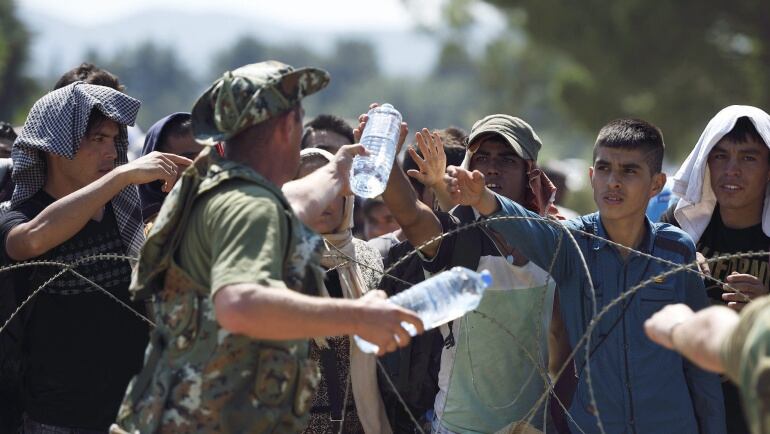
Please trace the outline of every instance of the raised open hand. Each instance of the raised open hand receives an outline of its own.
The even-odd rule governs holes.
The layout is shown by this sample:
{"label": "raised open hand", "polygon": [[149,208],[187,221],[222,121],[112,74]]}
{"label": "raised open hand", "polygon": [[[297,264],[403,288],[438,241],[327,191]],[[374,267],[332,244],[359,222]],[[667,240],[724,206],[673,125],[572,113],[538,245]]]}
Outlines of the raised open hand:
{"label": "raised open hand", "polygon": [[435,189],[438,188],[444,188],[446,169],[446,156],[444,150],[442,141],[438,134],[429,132],[429,130],[425,128],[415,134],[417,145],[423,157],[421,157],[413,147],[408,148],[408,153],[418,166],[419,170],[411,170],[407,171],[407,175],[417,180],[427,187]]}

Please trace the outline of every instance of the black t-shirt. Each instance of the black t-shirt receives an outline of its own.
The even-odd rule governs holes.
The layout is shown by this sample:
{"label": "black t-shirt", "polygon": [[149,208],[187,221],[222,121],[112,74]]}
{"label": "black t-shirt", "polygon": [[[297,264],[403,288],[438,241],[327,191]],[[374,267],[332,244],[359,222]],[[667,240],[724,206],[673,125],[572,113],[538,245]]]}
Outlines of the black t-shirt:
{"label": "black t-shirt", "polygon": [[[148,324],[106,294],[71,273],[64,273],[37,293],[15,321],[22,321],[22,398],[24,410],[32,419],[44,424],[106,431],[115,418],[129,381],[142,367],[144,350],[148,341]],[[108,203],[101,221],[90,220],[83,229],[67,241],[34,259],[72,262],[82,257],[100,253],[125,253],[112,207]],[[127,261],[100,260],[81,264],[74,269],[141,313],[145,311],[142,305],[130,303],[128,290],[131,270]],[[8,232],[17,225],[32,219],[55,199],[42,191],[0,218],[0,239],[3,243],[2,256],[4,264],[13,262],[6,256],[5,243]],[[25,298],[61,269],[55,266],[35,266],[15,271],[12,279],[18,301]]]}
{"label": "black t-shirt", "polygon": [[[770,250],[770,237],[764,234],[761,223],[754,226],[742,229],[732,229],[727,227],[722,223],[718,205],[712,216],[710,223],[698,241],[696,247],[697,251],[703,254],[707,259],[734,253],[753,251],[765,251]],[[728,260],[720,260],[709,265],[713,277],[722,281],[729,275],[734,272],[753,275],[763,282],[765,287],[770,289],[770,270],[768,270],[768,255],[759,254],[754,256]],[[721,287],[713,282],[706,281],[706,287],[710,298],[716,303],[724,303],[721,298],[723,292]]]}

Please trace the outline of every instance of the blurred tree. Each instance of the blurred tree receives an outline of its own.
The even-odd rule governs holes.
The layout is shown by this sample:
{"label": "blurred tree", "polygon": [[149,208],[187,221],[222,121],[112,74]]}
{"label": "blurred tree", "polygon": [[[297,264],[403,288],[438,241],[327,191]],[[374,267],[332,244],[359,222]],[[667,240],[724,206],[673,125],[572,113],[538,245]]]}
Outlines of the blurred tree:
{"label": "blurred tree", "polygon": [[223,74],[224,71],[231,70],[246,64],[252,63],[263,60],[267,60],[268,56],[268,47],[253,37],[248,36],[239,38],[230,48],[222,50],[214,58],[210,67],[210,71],[207,82],[212,81]]}
{"label": "blurred tree", "polygon": [[333,80],[348,84],[352,84],[366,80],[370,78],[379,76],[380,72],[379,67],[374,49],[370,43],[346,40],[341,40],[336,43],[333,51],[330,56],[320,61],[320,66],[329,71]]}
{"label": "blurred tree", "polygon": [[[314,98],[316,106],[325,114],[328,107],[335,105],[335,101],[345,100],[348,93],[359,87],[368,85],[382,79],[374,48],[370,43],[346,40],[341,40],[336,42],[332,52],[327,56],[319,57],[315,64],[303,62],[302,66],[309,65],[317,66],[327,70],[331,76],[331,82],[327,89],[320,93]],[[359,111],[365,109],[369,103],[358,108]]]}
{"label": "blurred tree", "polygon": [[[567,3],[557,0],[486,0],[507,12],[512,29],[521,24],[535,46],[548,47],[569,59],[571,66],[562,65],[555,75],[554,92],[572,118],[590,131],[595,131],[610,119],[628,116],[642,117],[660,126],[671,150],[670,157],[679,158],[689,151],[708,120],[721,108],[730,104],[750,104],[767,108],[770,104],[770,27],[766,24],[770,15],[770,3],[765,0],[744,0],[729,3],[688,0],[652,3],[640,0],[619,0],[611,2],[596,0]],[[455,7],[467,7],[468,0],[450,0]],[[541,58],[551,57],[547,51],[542,51]]]}
{"label": "blurred tree", "polygon": [[242,36],[230,47],[222,50],[213,60],[206,81],[207,83],[214,80],[222,75],[224,71],[232,70],[244,65],[269,60],[277,60],[298,67],[318,64],[319,57],[307,48],[300,45],[270,46],[250,36]]}
{"label": "blurred tree", "polygon": [[24,120],[26,110],[40,91],[35,82],[24,74],[24,68],[28,59],[30,35],[28,31],[16,15],[15,3],[11,0],[0,0],[0,120],[19,122]]}
{"label": "blurred tree", "polygon": [[[178,55],[170,48],[157,46],[151,40],[132,48],[126,49],[109,59],[92,58],[87,60],[116,74],[126,89],[126,93],[140,100],[142,105],[137,122],[144,130],[161,118],[171,113],[181,111],[190,111],[195,100],[203,89],[179,59]],[[92,50],[90,56],[95,54]]]}
{"label": "blurred tree", "polygon": [[435,66],[433,75],[437,77],[464,76],[472,76],[478,72],[476,64],[469,54],[464,44],[453,40],[447,40],[442,46],[436,66]]}

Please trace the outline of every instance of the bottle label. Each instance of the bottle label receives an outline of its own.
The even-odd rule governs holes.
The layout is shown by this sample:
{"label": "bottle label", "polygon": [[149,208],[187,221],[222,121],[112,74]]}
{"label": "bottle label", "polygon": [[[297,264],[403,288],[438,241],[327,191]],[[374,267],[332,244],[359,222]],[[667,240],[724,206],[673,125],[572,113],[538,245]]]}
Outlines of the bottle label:
{"label": "bottle label", "polygon": [[370,117],[366,127],[366,135],[387,136],[391,133],[391,129],[395,120],[393,116],[381,114]]}

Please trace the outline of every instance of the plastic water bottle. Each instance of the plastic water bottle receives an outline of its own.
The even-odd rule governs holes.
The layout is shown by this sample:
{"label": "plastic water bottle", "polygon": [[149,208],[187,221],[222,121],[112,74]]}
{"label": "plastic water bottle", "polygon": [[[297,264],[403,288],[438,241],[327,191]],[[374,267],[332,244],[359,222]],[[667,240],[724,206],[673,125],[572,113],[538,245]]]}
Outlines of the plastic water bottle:
{"label": "plastic water bottle", "polygon": [[369,156],[356,156],[352,165],[350,179],[352,191],[355,195],[366,198],[373,198],[383,193],[395,158],[396,148],[400,133],[400,127],[402,120],[401,114],[389,104],[384,104],[368,111],[368,119],[360,141],[369,152]]}
{"label": "plastic water bottle", "polygon": [[[491,274],[486,270],[478,273],[463,267],[456,267],[441,273],[389,298],[388,301],[413,311],[419,316],[423,323],[425,330],[429,330],[443,324],[460,317],[478,306],[485,290],[492,282]],[[360,350],[365,353],[375,353],[379,350],[378,346],[367,341],[356,335],[354,339]],[[412,324],[402,322],[402,326],[414,337],[416,330]]]}

